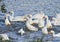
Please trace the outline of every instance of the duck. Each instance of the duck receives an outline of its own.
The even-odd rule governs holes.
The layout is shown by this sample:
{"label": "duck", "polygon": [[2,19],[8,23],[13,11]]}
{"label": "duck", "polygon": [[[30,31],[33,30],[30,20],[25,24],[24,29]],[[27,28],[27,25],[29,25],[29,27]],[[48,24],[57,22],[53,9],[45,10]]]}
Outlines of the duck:
{"label": "duck", "polygon": [[9,38],[7,34],[5,32],[4,34],[0,34],[0,38],[1,37],[3,41],[8,40],[9,40]]}
{"label": "duck", "polygon": [[26,25],[28,29],[28,30],[33,31],[38,31],[38,28],[35,27],[29,23],[29,20],[28,22],[27,20]]}
{"label": "duck", "polygon": [[55,33],[52,29],[50,32],[51,33],[53,37],[60,37],[60,33],[56,34]]}
{"label": "duck", "polygon": [[10,21],[8,20],[8,16],[10,15],[6,14],[5,21],[5,25],[11,25]]}
{"label": "duck", "polygon": [[18,32],[19,33],[22,35],[26,33],[25,32],[22,27]]}

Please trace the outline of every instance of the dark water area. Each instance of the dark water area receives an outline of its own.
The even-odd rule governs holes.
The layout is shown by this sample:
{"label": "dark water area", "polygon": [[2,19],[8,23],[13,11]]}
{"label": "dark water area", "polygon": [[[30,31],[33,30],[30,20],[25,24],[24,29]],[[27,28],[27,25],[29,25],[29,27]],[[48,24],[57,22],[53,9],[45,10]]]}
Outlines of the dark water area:
{"label": "dark water area", "polygon": [[[2,3],[5,3],[6,6],[5,7],[7,9],[7,11],[11,11],[11,10],[14,10],[14,13],[15,15],[14,16],[19,16],[20,15],[21,16],[21,15],[32,14],[33,16],[34,14],[40,13],[42,10],[45,14],[49,16],[49,19],[51,19],[53,16],[55,16],[57,13],[60,13],[60,0],[3,0],[3,2],[0,4],[1,5]],[[38,41],[41,42],[39,41],[42,38],[43,34],[42,34],[41,30],[38,31],[38,32],[31,32],[31,31],[26,31],[26,34],[24,35],[17,34],[17,31],[22,28],[24,28],[24,29],[28,29],[26,28],[25,22],[13,22],[11,26],[7,26],[5,25],[5,19],[4,19],[5,13],[2,13],[0,9],[0,35],[1,33],[7,33],[8,36],[8,35],[11,41],[13,42],[38,42]],[[55,38],[53,40],[51,40],[51,35],[46,35],[43,39],[44,42],[60,42],[60,38]],[[56,33],[59,33],[60,32],[60,26],[55,26],[53,27],[54,28],[54,30]],[[39,40],[37,41],[37,40]]]}

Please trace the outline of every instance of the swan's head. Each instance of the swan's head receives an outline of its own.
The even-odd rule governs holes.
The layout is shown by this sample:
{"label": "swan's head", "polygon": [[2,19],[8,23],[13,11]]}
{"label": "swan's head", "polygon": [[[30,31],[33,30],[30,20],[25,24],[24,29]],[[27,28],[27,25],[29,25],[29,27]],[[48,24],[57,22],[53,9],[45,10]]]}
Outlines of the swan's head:
{"label": "swan's head", "polygon": [[26,17],[31,18],[32,16],[33,15],[30,14],[26,15]]}
{"label": "swan's head", "polygon": [[41,13],[41,17],[43,17],[44,19],[45,15],[43,11],[41,11],[40,15]]}
{"label": "swan's head", "polygon": [[30,19],[32,16],[33,15],[29,14],[25,16],[24,17],[24,18],[26,21]]}
{"label": "swan's head", "polygon": [[14,11],[11,11],[12,14],[14,14]]}
{"label": "swan's head", "polygon": [[46,15],[44,15],[43,18],[44,19],[48,18],[48,16]]}
{"label": "swan's head", "polygon": [[8,12],[9,13],[12,15],[14,14],[14,11],[10,10],[12,11]]}

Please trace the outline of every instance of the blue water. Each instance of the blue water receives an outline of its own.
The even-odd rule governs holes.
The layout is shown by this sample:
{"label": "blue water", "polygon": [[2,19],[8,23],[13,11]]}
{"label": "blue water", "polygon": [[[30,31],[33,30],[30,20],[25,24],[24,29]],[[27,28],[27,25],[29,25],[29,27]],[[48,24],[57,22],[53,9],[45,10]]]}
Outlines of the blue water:
{"label": "blue water", "polygon": [[[55,16],[55,14],[60,13],[60,0],[3,0],[2,4],[3,3],[5,3],[7,11],[9,11],[14,10],[15,14],[15,16],[21,15],[32,14],[33,15],[41,12],[42,10],[46,15],[51,16]],[[37,32],[30,32],[30,31],[26,33],[27,34],[20,36],[22,35],[17,34],[17,31],[21,28],[26,28],[26,27],[25,23],[21,22],[13,22],[13,25],[9,27],[4,24],[4,22],[5,18],[4,20],[5,13],[2,13],[0,9],[0,33],[7,33],[9,36],[11,41],[12,40],[14,42],[28,42],[34,40],[38,39],[36,38],[41,38],[42,36],[41,30],[40,30]],[[52,38],[50,36],[52,35],[48,35],[44,37],[44,41],[47,42],[60,42],[60,38],[54,38],[53,40],[49,40]],[[59,33],[60,31],[60,27],[54,27],[54,31],[57,33]],[[49,41],[46,41],[47,40]]]}

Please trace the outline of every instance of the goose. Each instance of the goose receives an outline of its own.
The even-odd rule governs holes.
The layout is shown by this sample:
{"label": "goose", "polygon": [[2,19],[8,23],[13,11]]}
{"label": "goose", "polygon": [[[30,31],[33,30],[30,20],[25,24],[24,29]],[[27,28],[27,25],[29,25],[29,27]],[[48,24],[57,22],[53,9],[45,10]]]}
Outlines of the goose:
{"label": "goose", "polygon": [[5,32],[4,34],[0,34],[0,36],[2,39],[3,40],[9,40],[9,38],[7,34]]}
{"label": "goose", "polygon": [[11,24],[8,19],[8,14],[6,14],[5,25],[11,25]]}
{"label": "goose", "polygon": [[18,16],[14,17],[14,11],[10,11],[11,16],[10,14],[9,17],[10,17],[10,21],[26,21],[26,16]]}
{"label": "goose", "polygon": [[22,27],[18,32],[19,33],[22,35],[26,33],[25,32]]}
{"label": "goose", "polygon": [[50,32],[51,33],[53,37],[60,37],[60,33],[56,34],[55,33],[52,29]]}

